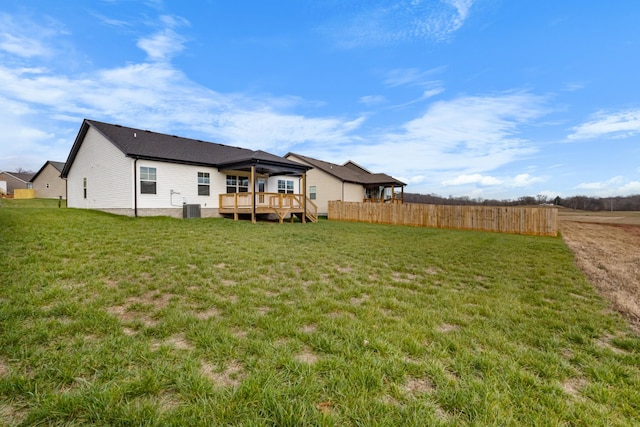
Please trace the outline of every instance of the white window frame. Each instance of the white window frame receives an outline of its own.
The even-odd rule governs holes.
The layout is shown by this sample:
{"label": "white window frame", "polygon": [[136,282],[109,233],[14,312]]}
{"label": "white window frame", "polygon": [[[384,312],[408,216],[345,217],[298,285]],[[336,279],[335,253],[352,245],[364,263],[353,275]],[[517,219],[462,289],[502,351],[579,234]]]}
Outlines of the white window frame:
{"label": "white window frame", "polygon": [[[153,167],[140,166],[140,194],[157,194],[157,168]],[[153,184],[153,191],[151,191],[151,184]]]}
{"label": "white window frame", "polygon": [[210,196],[210,173],[208,172],[198,172],[198,196]]}

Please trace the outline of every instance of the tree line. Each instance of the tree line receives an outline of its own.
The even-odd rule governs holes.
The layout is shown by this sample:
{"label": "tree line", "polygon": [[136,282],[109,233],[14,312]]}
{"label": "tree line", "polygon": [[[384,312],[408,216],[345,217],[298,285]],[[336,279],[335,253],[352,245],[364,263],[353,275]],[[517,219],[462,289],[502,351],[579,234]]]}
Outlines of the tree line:
{"label": "tree line", "polygon": [[472,205],[495,206],[520,206],[543,205],[554,205],[577,210],[594,211],[640,211],[640,195],[609,197],[600,198],[596,197],[579,195],[565,198],[558,197],[552,198],[543,195],[531,196],[524,196],[517,199],[507,199],[500,200],[494,199],[472,198],[466,196],[456,197],[451,196],[445,197],[433,194],[404,193],[404,203],[411,203],[433,204],[444,205]]}

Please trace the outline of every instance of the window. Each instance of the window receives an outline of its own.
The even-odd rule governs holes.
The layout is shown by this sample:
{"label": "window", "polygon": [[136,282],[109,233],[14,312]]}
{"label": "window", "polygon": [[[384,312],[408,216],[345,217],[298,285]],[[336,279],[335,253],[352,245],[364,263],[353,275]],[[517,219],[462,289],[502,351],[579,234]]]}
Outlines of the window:
{"label": "window", "polygon": [[226,179],[227,183],[226,184],[227,188],[226,193],[234,193],[238,192],[240,193],[249,191],[249,177],[227,175]]}
{"label": "window", "polygon": [[86,199],[87,197],[87,177],[83,178],[83,198]]}
{"label": "window", "polygon": [[310,186],[310,191],[309,198],[312,200],[316,200],[316,186]]}
{"label": "window", "polygon": [[156,168],[150,167],[140,167],[140,194],[156,194],[157,179],[156,174]]}
{"label": "window", "polygon": [[210,174],[206,172],[198,172],[198,195],[201,196],[209,196],[210,194]]}
{"label": "window", "polygon": [[278,193],[294,194],[294,182],[290,180],[278,180]]}

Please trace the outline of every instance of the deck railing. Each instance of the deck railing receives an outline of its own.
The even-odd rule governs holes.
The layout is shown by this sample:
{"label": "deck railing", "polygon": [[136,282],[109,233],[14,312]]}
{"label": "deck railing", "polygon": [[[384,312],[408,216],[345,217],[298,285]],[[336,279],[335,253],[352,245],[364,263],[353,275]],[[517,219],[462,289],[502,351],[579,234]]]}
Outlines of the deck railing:
{"label": "deck railing", "polygon": [[[255,192],[255,198],[256,208],[264,207],[273,208],[303,208],[302,195],[298,194],[269,193],[263,192]],[[252,193],[234,193],[220,194],[220,208],[248,208],[252,207]]]}
{"label": "deck railing", "polygon": [[[302,213],[305,207],[304,200],[304,195],[300,194],[270,193],[264,192],[255,192],[255,204],[256,212],[261,213],[272,211],[281,215],[289,213]],[[253,207],[252,198],[254,194],[247,192],[245,193],[228,193],[219,195],[219,207],[222,212],[229,211],[236,213],[245,211]],[[307,217],[313,221],[317,220],[317,205],[307,198],[306,208]]]}

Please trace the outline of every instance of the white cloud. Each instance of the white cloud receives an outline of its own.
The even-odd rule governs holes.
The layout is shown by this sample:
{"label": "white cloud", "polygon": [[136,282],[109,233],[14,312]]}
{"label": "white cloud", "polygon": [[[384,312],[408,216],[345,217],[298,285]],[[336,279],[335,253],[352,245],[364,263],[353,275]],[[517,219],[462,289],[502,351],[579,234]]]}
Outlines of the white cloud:
{"label": "white cloud", "polygon": [[529,174],[520,174],[515,176],[511,182],[511,186],[516,187],[524,187],[543,181],[543,179],[539,177],[534,177]]}
{"label": "white cloud", "polygon": [[442,185],[447,186],[467,185],[472,184],[476,184],[484,186],[493,186],[502,184],[502,181],[494,177],[490,176],[486,176],[479,174],[474,174],[470,175],[461,175],[451,180],[442,181]]}
{"label": "white cloud", "polygon": [[474,0],[444,0],[437,2],[430,0],[382,0],[374,1],[370,0],[362,3],[356,2],[349,5],[355,9],[360,5],[360,10],[356,10],[350,15],[345,18],[341,17],[336,21],[326,26],[323,31],[333,37],[341,47],[348,48],[365,45],[391,44],[413,40],[431,40],[439,42],[447,39],[462,27],[467,19]]}
{"label": "white cloud", "polygon": [[416,68],[401,68],[389,70],[386,74],[384,81],[385,84],[390,87],[407,86],[422,86],[437,87],[441,85],[440,81],[433,80],[432,76],[441,72],[443,68],[442,67],[423,71]]}
{"label": "white cloud", "polygon": [[386,102],[386,98],[384,96],[376,95],[367,95],[369,96],[364,96],[359,99],[359,102],[365,105],[369,106],[373,106],[382,104]]}
{"label": "white cloud", "polygon": [[[443,181],[466,196],[474,189],[473,185],[482,185],[486,188],[498,188],[498,181],[502,182],[501,190],[531,184],[541,179],[525,174],[512,178],[505,178],[489,172],[526,157],[537,151],[535,144],[519,137],[522,128],[529,125],[546,113],[545,98],[525,92],[510,92],[484,96],[468,96],[431,103],[423,114],[397,128],[369,136],[365,143],[340,144],[340,140],[308,145],[306,155],[338,163],[350,158],[356,158],[371,171],[385,172],[410,184],[410,190],[430,193],[442,188]],[[410,177],[422,177],[415,180]]]}
{"label": "white cloud", "polygon": [[51,21],[41,24],[26,20],[19,19],[5,13],[0,13],[0,51],[20,58],[49,57],[54,54],[54,49],[48,45],[48,41],[52,38],[64,32],[58,23]]}
{"label": "white cloud", "polygon": [[623,176],[617,176],[605,181],[585,183],[581,183],[574,188],[584,190],[601,190],[615,187],[620,186],[623,182]]}
{"label": "white cloud", "polygon": [[168,61],[183,50],[186,39],[171,29],[167,28],[156,33],[149,37],[142,38],[138,41],[137,46],[146,52],[150,60],[159,61]]}
{"label": "white cloud", "polygon": [[616,176],[607,180],[594,182],[582,183],[573,188],[594,196],[604,197],[615,196],[626,196],[640,194],[640,181],[628,181],[622,176]]}
{"label": "white cloud", "polygon": [[543,179],[539,177],[535,177],[528,174],[519,174],[514,177],[505,177],[499,178],[492,176],[480,174],[476,173],[477,174],[464,175],[466,174],[460,175],[452,179],[444,180],[441,185],[448,186],[477,185],[486,187],[495,186],[501,186],[507,188],[515,188],[526,187],[539,182],[543,181]]}
{"label": "white cloud", "polygon": [[568,136],[568,140],[577,140],[592,139],[601,137],[618,138],[622,138],[637,135],[640,131],[640,110],[637,109],[611,113],[601,112],[594,114],[592,118],[587,122],[573,128],[573,133]]}
{"label": "white cloud", "polygon": [[627,195],[631,195],[640,194],[640,181],[631,181],[626,183],[619,188],[620,192],[620,194]]}

